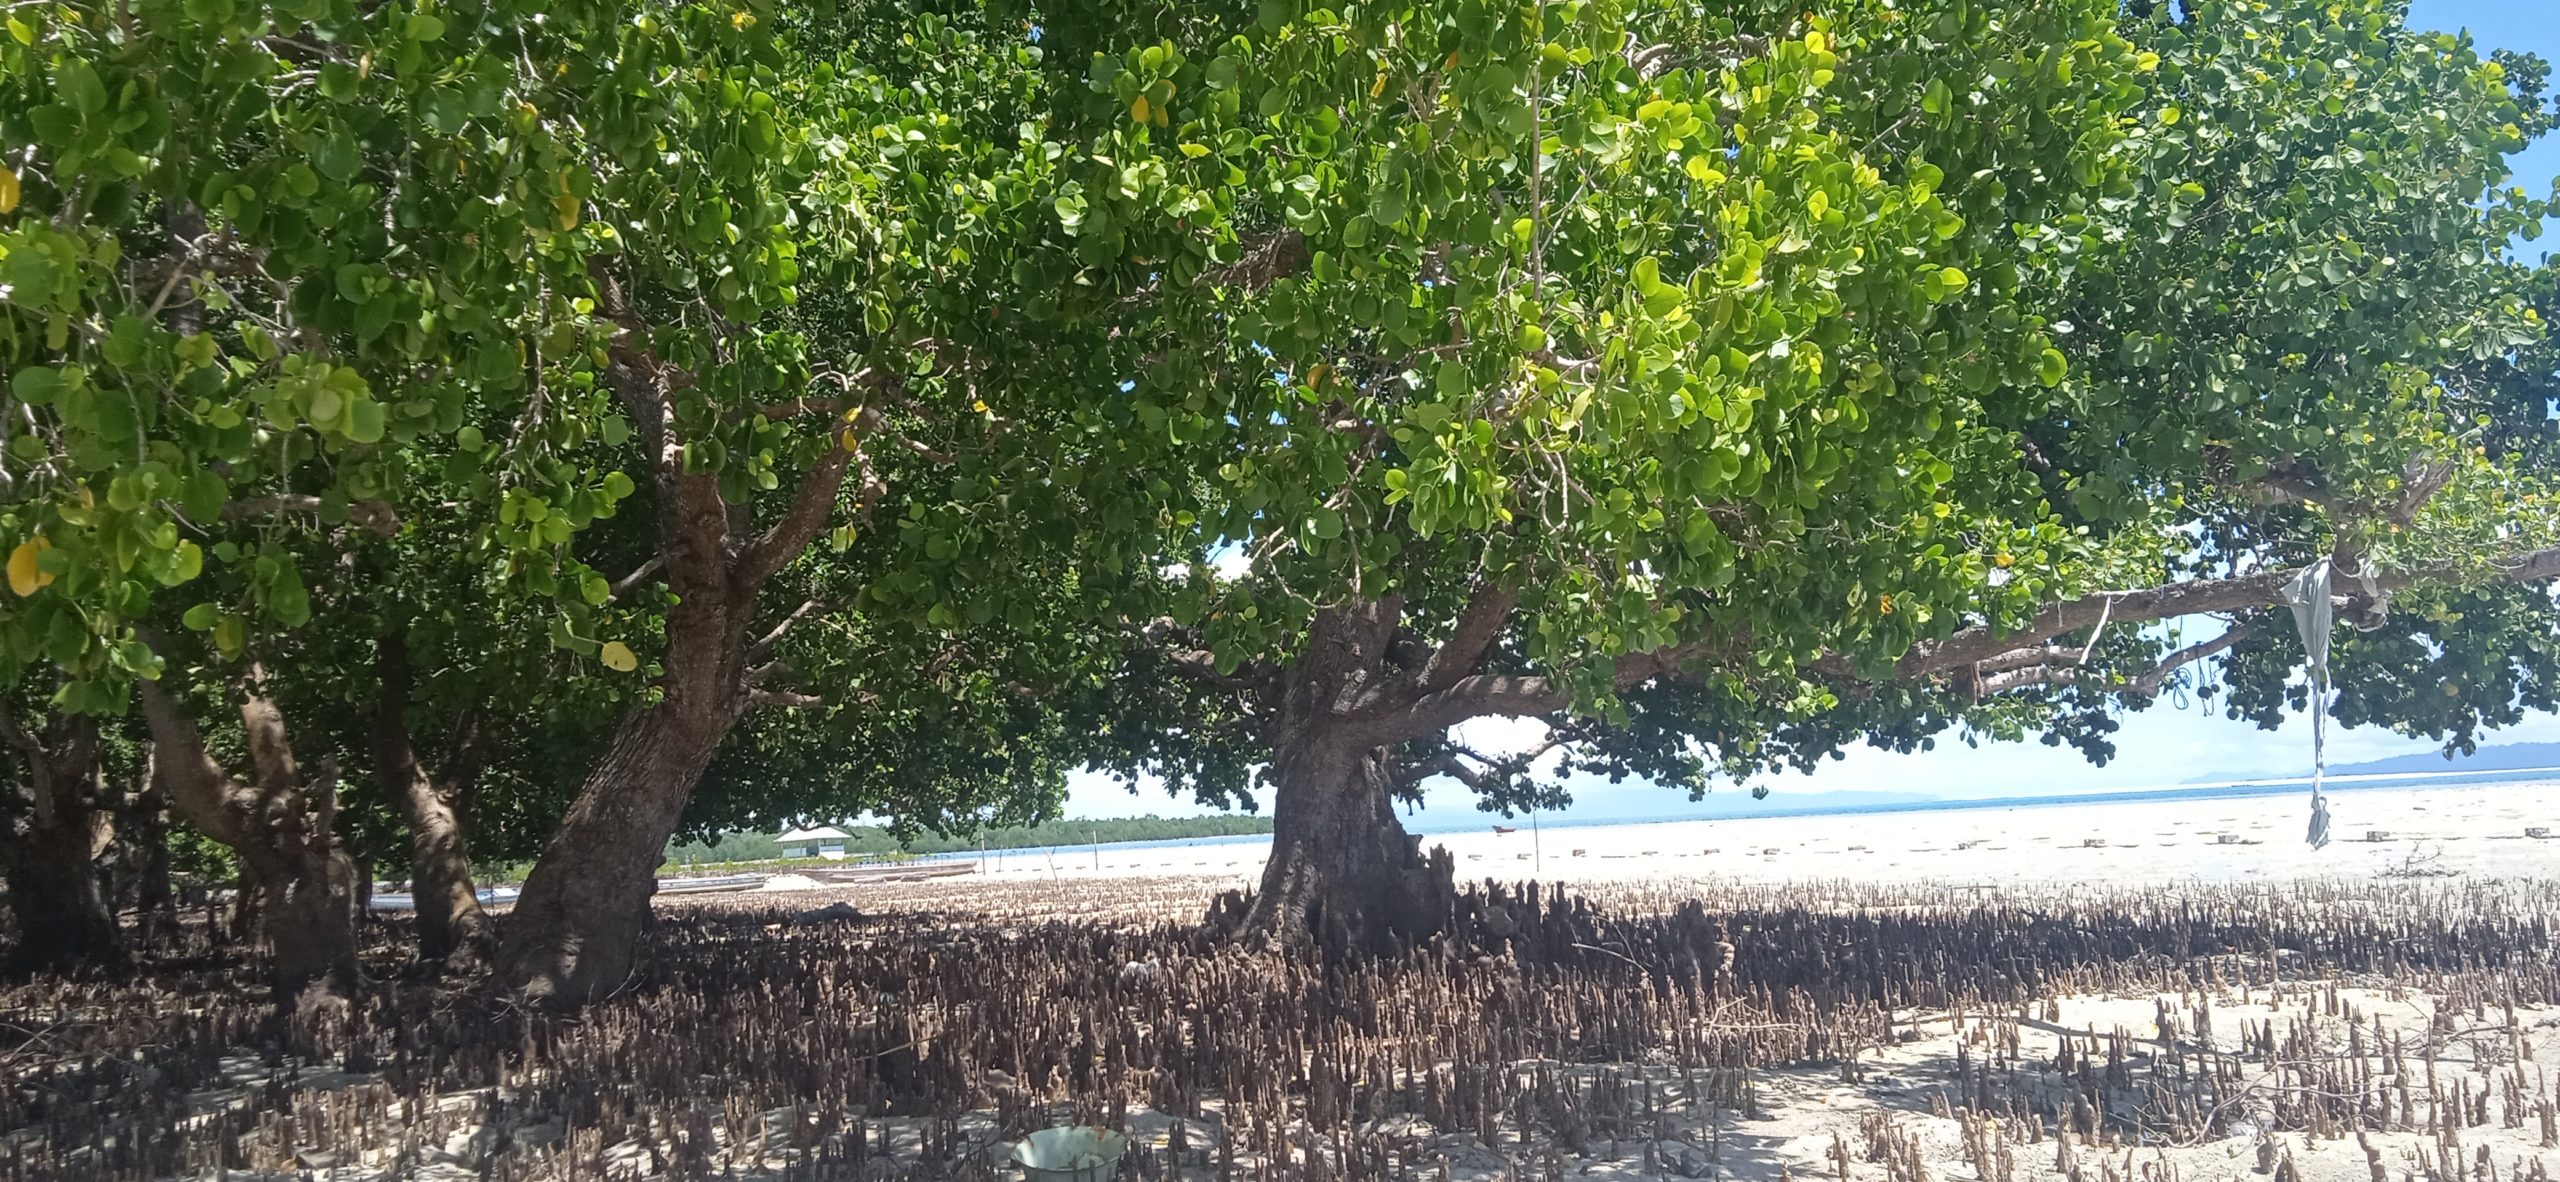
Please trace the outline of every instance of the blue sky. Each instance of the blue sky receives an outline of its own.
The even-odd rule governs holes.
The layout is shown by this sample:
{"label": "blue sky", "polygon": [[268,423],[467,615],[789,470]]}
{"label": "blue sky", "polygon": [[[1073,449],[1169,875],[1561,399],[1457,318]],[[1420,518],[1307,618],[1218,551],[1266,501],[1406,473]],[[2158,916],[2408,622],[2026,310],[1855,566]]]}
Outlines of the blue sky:
{"label": "blue sky", "polygon": [[[2409,19],[2412,27],[2468,32],[2482,55],[2498,48],[2537,54],[2547,60],[2560,61],[2560,4],[2549,0],[2413,0]],[[2553,176],[2560,176],[2560,136],[2546,136],[2516,158],[2517,181],[2537,196],[2546,191]],[[2560,247],[2560,241],[2547,237],[2527,248],[2536,254]]]}
{"label": "blue sky", "polygon": [[[2310,763],[2309,721],[2298,716],[2274,733],[2197,710],[2180,711],[2166,703],[2126,718],[2116,737],[2119,756],[2104,769],[2090,767],[2074,750],[2027,743],[1968,748],[1947,735],[1937,751],[1903,756],[1860,747],[1815,773],[1766,777],[1772,803],[1819,804],[1806,798],[1839,791],[1880,791],[1977,798],[2175,785],[2199,779],[2300,774]],[[2469,32],[2482,53],[2505,47],[2560,61],[2560,0],[2415,0],[2410,13],[2413,27]],[[1134,795],[1101,777],[1081,774],[1072,779],[1066,815],[1078,818],[1192,814],[1208,810],[1150,789]],[[1646,816],[1678,813],[1687,803],[1682,794],[1635,782],[1617,785],[1575,782],[1575,816]],[[2342,764],[2433,750],[2435,745],[2369,729],[2331,732],[2329,763]],[[2517,182],[2540,194],[2560,172],[2560,136],[2545,137],[2517,159]],[[1478,816],[1465,789],[1445,780],[1426,791],[1425,823]],[[1536,739],[1536,724],[1486,721],[1470,724],[1468,738],[1480,747],[1517,749]],[[2560,741],[2560,718],[2543,714],[2516,728],[2490,735],[2487,742]],[[2529,249],[2560,246],[2549,237]],[[1748,785],[1718,789],[1742,793]]]}

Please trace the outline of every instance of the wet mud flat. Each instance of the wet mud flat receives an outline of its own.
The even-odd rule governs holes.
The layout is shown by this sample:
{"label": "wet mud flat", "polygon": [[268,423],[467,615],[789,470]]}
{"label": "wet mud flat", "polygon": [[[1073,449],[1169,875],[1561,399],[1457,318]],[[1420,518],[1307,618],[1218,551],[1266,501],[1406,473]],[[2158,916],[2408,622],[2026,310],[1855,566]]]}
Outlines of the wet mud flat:
{"label": "wet mud flat", "polygon": [[1107,891],[961,881],[868,886],[836,900],[805,894],[669,901],[640,974],[616,998],[573,1016],[526,1012],[463,985],[402,977],[399,920],[377,921],[373,986],[352,1006],[279,1018],[257,993],[254,968],[222,949],[173,947],[123,983],[26,983],[0,993],[0,1179],[287,1178],[1000,1178],[1012,1139],[1061,1122],[1106,1125],[1132,1134],[1119,1177],[1196,1179],[1675,1178],[2128,1182],[2260,1177],[2291,1182],[2542,1182],[2560,1162],[2560,884],[2534,880],[2365,879],[2122,890],[2090,885],[2000,889],[1855,883],[1484,885],[1458,899],[1445,936],[1383,956],[1323,958],[1203,931],[1212,882],[1154,879]]}

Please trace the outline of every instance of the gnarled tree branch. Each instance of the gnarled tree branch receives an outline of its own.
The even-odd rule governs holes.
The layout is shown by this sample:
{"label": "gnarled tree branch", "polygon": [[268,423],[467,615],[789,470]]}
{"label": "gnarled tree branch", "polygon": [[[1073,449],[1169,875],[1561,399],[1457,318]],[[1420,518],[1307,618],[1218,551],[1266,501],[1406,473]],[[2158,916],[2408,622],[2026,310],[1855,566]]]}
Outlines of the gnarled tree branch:
{"label": "gnarled tree branch", "polygon": [[1416,681],[1417,690],[1427,694],[1445,689],[1476,668],[1508,622],[1521,597],[1518,589],[1494,583],[1481,583],[1461,610],[1448,638],[1432,651]]}
{"label": "gnarled tree branch", "polygon": [[829,448],[803,475],[785,512],[739,554],[734,575],[741,587],[755,589],[805,549],[826,528],[848,472],[852,470],[858,449],[838,445]]}
{"label": "gnarled tree branch", "polygon": [[[2282,605],[2284,590],[2301,572],[2287,568],[2216,580],[2197,580],[2141,590],[2096,593],[2048,606],[2022,627],[2006,630],[1984,625],[1963,629],[1941,640],[1916,644],[1895,666],[1896,677],[1915,678],[1973,664],[2068,633],[2097,626],[2102,617],[2118,624],[2137,624],[2207,613],[2230,613]],[[2492,581],[2512,583],[2539,582],[2560,578],[2560,546],[2491,561]],[[2419,585],[2460,583],[2467,572],[2462,567],[2446,564],[2376,575],[2373,590],[2384,593]],[[2365,594],[2360,581],[2344,584],[2350,599]]]}
{"label": "gnarled tree branch", "polygon": [[[323,504],[322,497],[306,494],[275,494],[229,502],[223,507],[222,516],[225,521],[238,522],[291,513],[318,513]],[[400,522],[396,510],[385,501],[367,499],[347,502],[348,521],[380,536],[389,537],[398,533]]]}

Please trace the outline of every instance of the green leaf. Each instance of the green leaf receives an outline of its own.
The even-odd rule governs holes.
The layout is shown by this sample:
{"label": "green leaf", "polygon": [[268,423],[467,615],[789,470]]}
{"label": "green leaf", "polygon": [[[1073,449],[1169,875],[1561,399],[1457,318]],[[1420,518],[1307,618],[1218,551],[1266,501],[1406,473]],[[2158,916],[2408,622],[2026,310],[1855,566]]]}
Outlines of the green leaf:
{"label": "green leaf", "polygon": [[385,437],[386,417],[384,405],[367,397],[353,402],[348,409],[345,433],[350,440],[365,444],[378,443]]}
{"label": "green leaf", "polygon": [[64,59],[55,76],[55,85],[65,103],[82,116],[95,115],[105,111],[108,93],[95,70],[87,61],[75,57]]}
{"label": "green leaf", "polygon": [[12,390],[20,401],[33,406],[49,406],[65,384],[62,372],[49,365],[34,365],[19,370],[13,379]]}

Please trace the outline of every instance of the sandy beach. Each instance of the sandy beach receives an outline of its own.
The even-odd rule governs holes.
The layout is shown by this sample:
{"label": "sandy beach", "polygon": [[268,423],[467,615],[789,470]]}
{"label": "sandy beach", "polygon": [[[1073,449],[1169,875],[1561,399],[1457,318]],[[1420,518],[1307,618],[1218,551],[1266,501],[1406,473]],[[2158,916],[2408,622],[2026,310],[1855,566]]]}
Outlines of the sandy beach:
{"label": "sandy beach", "polygon": [[[2446,873],[2495,878],[2560,874],[2560,780],[2426,788],[2358,789],[2330,795],[2333,844],[2316,850],[2304,842],[2309,813],[2307,794],[1611,825],[1532,827],[1487,814],[1481,831],[1425,836],[1423,844],[1448,848],[1462,880],[1534,878],[1551,882],[1771,882],[1853,879],[1865,882],[1982,884],[2219,882]],[[981,870],[994,878],[1206,878],[1250,886],[1268,853],[1268,840],[1179,847],[1101,847],[1097,850],[988,853]],[[2526,837],[2530,827],[2549,830],[2548,841]],[[1518,831],[1494,834],[1497,821]]]}

